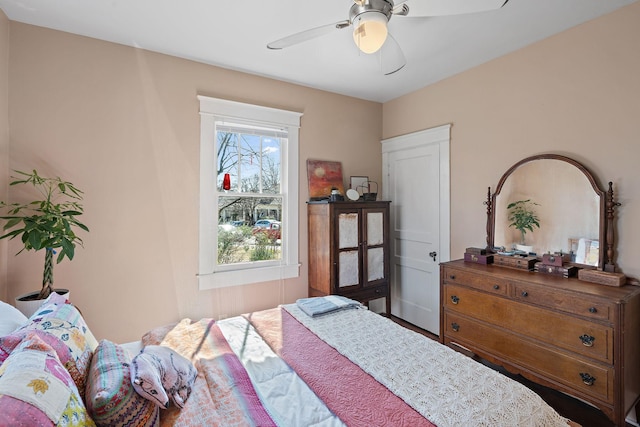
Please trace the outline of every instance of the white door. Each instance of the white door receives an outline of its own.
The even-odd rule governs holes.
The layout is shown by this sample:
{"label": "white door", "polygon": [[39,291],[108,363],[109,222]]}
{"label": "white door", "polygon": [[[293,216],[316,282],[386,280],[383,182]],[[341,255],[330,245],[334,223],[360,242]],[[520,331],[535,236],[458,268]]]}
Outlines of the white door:
{"label": "white door", "polygon": [[396,316],[435,334],[440,335],[440,312],[439,263],[449,260],[449,132],[451,126],[447,125],[383,141],[383,199],[391,201],[390,229],[391,247],[391,313]]}

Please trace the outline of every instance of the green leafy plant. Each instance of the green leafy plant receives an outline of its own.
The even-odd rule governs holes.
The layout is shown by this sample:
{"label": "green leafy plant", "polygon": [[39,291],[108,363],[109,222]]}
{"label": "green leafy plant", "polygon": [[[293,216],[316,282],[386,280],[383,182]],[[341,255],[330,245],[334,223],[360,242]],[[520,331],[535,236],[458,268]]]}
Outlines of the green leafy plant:
{"label": "green leafy plant", "polygon": [[31,173],[15,171],[18,176],[13,176],[9,186],[21,185],[32,186],[39,194],[38,199],[27,203],[8,203],[0,200],[0,208],[7,213],[0,217],[5,222],[3,229],[6,233],[0,239],[8,238],[13,239],[19,236],[24,246],[16,255],[25,250],[45,250],[45,260],[42,287],[37,299],[47,298],[53,290],[53,255],[57,250],[57,263],[61,262],[65,257],[72,261],[74,256],[76,244],[84,245],[82,240],[73,230],[78,228],[88,232],[90,230],[77,219],[84,212],[81,203],[83,199],[83,192],[69,182],[65,181],[58,177],[54,178],[41,177],[35,169]]}
{"label": "green leafy plant", "polygon": [[251,234],[249,227],[244,226],[239,228],[248,230],[248,232],[241,230],[226,231],[222,229],[219,229],[218,234],[218,264],[228,264],[242,262],[249,250],[249,245],[245,244],[246,240]]}
{"label": "green leafy plant", "polygon": [[520,231],[521,235],[521,244],[525,245],[525,235],[528,231],[533,232],[535,227],[540,228],[539,218],[538,217],[532,206],[539,206],[539,204],[533,202],[529,199],[525,200],[522,200],[510,203],[507,207],[509,214],[508,219],[511,223],[508,225]]}
{"label": "green leafy plant", "polygon": [[269,260],[276,259],[278,254],[278,250],[275,245],[275,239],[270,237],[267,233],[258,233],[254,235],[255,239],[255,246],[253,250],[250,255],[250,261],[256,261]]}

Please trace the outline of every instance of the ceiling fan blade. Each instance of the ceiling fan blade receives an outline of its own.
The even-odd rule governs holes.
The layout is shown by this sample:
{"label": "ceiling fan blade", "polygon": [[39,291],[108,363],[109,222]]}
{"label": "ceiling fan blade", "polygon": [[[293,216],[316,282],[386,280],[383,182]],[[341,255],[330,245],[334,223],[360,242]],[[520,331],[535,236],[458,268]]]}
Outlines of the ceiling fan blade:
{"label": "ceiling fan blade", "polygon": [[325,25],[293,34],[267,44],[267,48],[272,49],[282,49],[297,44],[325,35],[336,29],[341,29],[350,26],[350,20],[346,20],[335,23]]}
{"label": "ceiling fan blade", "polygon": [[404,3],[400,3],[394,7],[392,11],[393,15],[407,16],[409,13],[410,9],[408,5],[406,4],[406,0],[404,0],[405,2]]}
{"label": "ceiling fan blade", "polygon": [[413,17],[422,17],[454,15],[481,12],[495,10],[504,6],[510,0],[417,0],[402,0],[395,3],[394,11],[399,9],[405,2],[409,7],[409,11],[408,16]]}
{"label": "ceiling fan blade", "polygon": [[403,52],[400,46],[392,35],[388,34],[385,42],[380,51],[380,59],[382,72],[386,75],[392,74],[403,68],[406,64],[406,60]]}

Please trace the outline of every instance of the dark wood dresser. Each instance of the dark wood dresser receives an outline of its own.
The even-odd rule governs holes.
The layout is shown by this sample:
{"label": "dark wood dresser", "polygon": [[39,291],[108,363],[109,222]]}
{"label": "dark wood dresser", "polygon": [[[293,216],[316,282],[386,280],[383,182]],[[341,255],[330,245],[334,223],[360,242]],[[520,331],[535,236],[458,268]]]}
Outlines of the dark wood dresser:
{"label": "dark wood dresser", "polygon": [[469,352],[534,381],[561,391],[588,402],[603,411],[616,425],[623,426],[626,414],[638,401],[640,394],[640,287],[631,285],[614,287],[580,281],[576,278],[566,278],[494,265],[482,265],[459,260],[441,264],[441,322],[440,341],[454,348]]}
{"label": "dark wood dresser", "polygon": [[386,312],[390,315],[389,258],[389,201],[356,201],[352,202],[308,202],[308,226],[309,260],[308,273],[310,297],[337,294],[365,303],[375,299],[386,297]]}

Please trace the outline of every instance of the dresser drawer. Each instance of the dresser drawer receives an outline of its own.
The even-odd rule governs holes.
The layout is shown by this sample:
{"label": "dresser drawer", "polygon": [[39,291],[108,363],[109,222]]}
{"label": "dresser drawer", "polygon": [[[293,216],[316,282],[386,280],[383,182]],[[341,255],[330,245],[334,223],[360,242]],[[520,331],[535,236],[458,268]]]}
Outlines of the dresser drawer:
{"label": "dresser drawer", "polygon": [[509,281],[502,279],[493,277],[450,268],[444,268],[444,275],[443,279],[445,283],[462,284],[474,288],[500,295],[508,295]]}
{"label": "dresser drawer", "polygon": [[562,348],[609,364],[613,364],[613,329],[603,325],[560,313],[503,298],[497,298],[491,295],[456,285],[445,285],[445,308],[452,311],[493,324],[500,328],[506,329],[553,346]]}
{"label": "dresser drawer", "polygon": [[371,300],[389,296],[389,288],[387,284],[371,287],[367,287],[353,291],[349,291],[343,288],[338,290],[336,294],[340,295],[362,302],[366,302]]}
{"label": "dresser drawer", "polygon": [[515,283],[513,286],[515,299],[560,310],[592,319],[599,320],[611,321],[614,311],[613,305],[591,299],[586,299],[567,293],[548,288],[539,287],[522,283]]}
{"label": "dresser drawer", "polygon": [[543,376],[552,381],[563,385],[586,395],[609,402],[613,402],[613,382],[614,376],[612,367],[561,352],[521,337],[452,312],[446,312],[444,317],[445,325],[445,343],[453,342],[480,354],[484,352],[491,354],[527,371]]}

